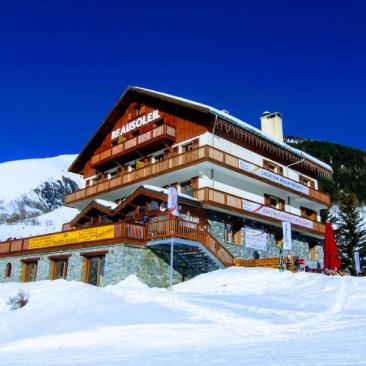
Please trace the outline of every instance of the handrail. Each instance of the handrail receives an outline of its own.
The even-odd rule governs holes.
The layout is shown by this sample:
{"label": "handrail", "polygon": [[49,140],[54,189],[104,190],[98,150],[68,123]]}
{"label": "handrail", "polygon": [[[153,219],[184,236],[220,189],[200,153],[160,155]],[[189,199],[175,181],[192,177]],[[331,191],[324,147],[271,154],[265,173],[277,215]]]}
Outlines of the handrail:
{"label": "handrail", "polygon": [[232,266],[235,264],[233,255],[215,238],[209,233],[205,227],[197,223],[189,221],[173,219],[166,220],[149,223],[147,224],[146,239],[150,240],[174,237],[182,238],[199,242],[205,246],[208,250],[226,266]]}

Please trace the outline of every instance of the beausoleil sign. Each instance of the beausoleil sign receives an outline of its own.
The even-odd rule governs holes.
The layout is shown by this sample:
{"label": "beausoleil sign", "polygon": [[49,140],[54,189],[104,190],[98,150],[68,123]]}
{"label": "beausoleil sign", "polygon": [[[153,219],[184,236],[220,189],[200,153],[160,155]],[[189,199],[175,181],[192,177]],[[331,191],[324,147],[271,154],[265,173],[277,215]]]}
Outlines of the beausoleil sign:
{"label": "beausoleil sign", "polygon": [[157,110],[152,111],[154,112],[149,113],[138,118],[132,121],[113,131],[112,130],[111,139],[113,140],[123,135],[136,129],[157,119],[160,118],[159,111]]}
{"label": "beausoleil sign", "polygon": [[314,223],[310,220],[288,213],[283,211],[277,210],[267,206],[260,204],[243,200],[243,209],[247,211],[268,217],[276,219],[282,221],[286,221],[292,224],[308,228],[313,230]]}
{"label": "beausoleil sign", "polygon": [[280,175],[267,170],[245,161],[239,160],[239,168],[246,171],[259,176],[279,184],[305,194],[310,194],[310,189],[306,186],[284,177]]}

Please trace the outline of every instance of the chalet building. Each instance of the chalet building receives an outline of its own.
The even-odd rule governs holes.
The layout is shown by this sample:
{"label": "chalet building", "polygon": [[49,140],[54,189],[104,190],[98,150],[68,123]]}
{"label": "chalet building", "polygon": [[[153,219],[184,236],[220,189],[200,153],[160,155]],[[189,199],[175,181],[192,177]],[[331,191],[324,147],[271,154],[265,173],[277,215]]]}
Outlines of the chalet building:
{"label": "chalet building", "polygon": [[[332,175],[331,167],[315,158],[283,143],[282,114],[265,112],[261,117],[261,131],[224,111],[186,99],[138,87],[128,87],[112,110],[68,170],[84,176],[85,187],[65,197],[65,205],[79,209],[80,213],[70,222],[64,225],[62,232],[0,243],[0,280],[5,281],[66,278],[98,285],[115,283],[134,273],[149,285],[167,286],[169,271],[170,243],[174,239],[174,280],[181,281],[207,271],[234,265],[240,259],[276,258],[280,256],[282,244],[282,221],[290,222],[292,229],[292,249],[283,252],[310,268],[321,268],[323,264],[323,240],[325,228],[320,219],[320,212],[330,206],[330,197],[318,189],[318,177]],[[172,217],[167,210],[167,187],[177,187],[180,217]]]}

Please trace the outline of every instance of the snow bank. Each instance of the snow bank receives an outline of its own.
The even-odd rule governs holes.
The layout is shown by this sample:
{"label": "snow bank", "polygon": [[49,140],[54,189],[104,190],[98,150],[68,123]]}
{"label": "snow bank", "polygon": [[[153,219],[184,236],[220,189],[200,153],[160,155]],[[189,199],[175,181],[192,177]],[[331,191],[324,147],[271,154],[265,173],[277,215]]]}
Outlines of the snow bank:
{"label": "snow bank", "polygon": [[[140,282],[136,276],[131,276],[121,283],[103,288],[98,288],[77,282],[51,281],[24,284],[12,283],[0,285],[0,365],[7,365],[176,365],[225,365],[234,363],[240,365],[361,365],[366,363],[364,353],[366,317],[366,282],[364,278],[336,277],[302,273],[296,274],[267,269],[232,268],[202,275],[188,282],[174,286],[173,290],[150,288]],[[5,303],[8,297],[16,294],[18,287],[30,292],[30,303],[21,309],[12,312]]]}

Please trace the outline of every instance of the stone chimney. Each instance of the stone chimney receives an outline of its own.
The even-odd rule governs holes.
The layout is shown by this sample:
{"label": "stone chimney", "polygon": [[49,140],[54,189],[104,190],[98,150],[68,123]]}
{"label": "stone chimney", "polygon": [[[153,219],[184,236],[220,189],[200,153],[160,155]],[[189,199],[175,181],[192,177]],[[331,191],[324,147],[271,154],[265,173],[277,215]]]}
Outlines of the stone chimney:
{"label": "stone chimney", "polygon": [[282,117],[281,113],[277,112],[272,112],[265,111],[267,112],[262,113],[261,120],[261,130],[265,133],[282,142],[283,142],[283,132]]}

